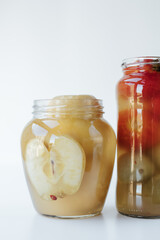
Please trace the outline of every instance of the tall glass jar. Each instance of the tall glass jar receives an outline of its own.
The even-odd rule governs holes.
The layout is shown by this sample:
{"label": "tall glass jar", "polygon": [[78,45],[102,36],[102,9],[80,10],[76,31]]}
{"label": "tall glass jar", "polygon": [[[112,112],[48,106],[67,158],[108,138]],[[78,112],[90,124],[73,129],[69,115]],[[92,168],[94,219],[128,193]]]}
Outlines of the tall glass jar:
{"label": "tall glass jar", "polygon": [[103,110],[102,101],[92,96],[84,95],[78,96],[60,96],[50,100],[38,100],[34,101],[33,119],[28,123],[23,132],[21,142],[23,161],[26,178],[33,203],[37,211],[42,214],[66,218],[87,217],[97,215],[102,211],[112,174],[115,154],[116,140],[114,132],[108,123],[102,118],[103,114]]}
{"label": "tall glass jar", "polygon": [[120,213],[131,216],[140,217],[160,217],[160,57],[137,57],[139,58],[126,59],[122,64],[124,75],[118,84],[117,88],[118,92],[118,108],[119,112],[118,117],[118,171],[117,194],[117,208]]}

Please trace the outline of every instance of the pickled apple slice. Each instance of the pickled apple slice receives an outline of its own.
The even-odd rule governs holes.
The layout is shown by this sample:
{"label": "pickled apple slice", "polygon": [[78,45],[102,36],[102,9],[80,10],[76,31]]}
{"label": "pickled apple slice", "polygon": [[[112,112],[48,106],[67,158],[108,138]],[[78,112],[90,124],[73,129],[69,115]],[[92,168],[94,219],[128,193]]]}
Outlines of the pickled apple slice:
{"label": "pickled apple slice", "polygon": [[51,200],[50,196],[63,197],[67,195],[71,195],[77,192],[81,184],[84,172],[85,166],[85,155],[83,150],[81,146],[74,140],[67,137],[61,136],[55,138],[54,143],[51,144],[50,151],[46,148],[42,140],[43,139],[36,138],[32,139],[28,144],[26,148],[26,167],[30,180],[40,196],[44,199]]}
{"label": "pickled apple slice", "polygon": [[59,95],[61,96],[57,96],[52,99],[55,100],[66,100],[70,103],[71,103],[73,102],[69,100],[80,100],[77,102],[81,103],[81,100],[88,100],[86,101],[93,100],[97,100],[94,96],[90,95]]}
{"label": "pickled apple slice", "polygon": [[44,145],[41,139],[37,138],[33,138],[35,139],[30,140],[26,147],[26,152],[25,163],[27,172],[29,176],[31,182],[37,191],[40,196],[43,196],[45,193],[50,191],[51,187],[51,185],[49,181],[48,182],[48,178],[44,171],[47,163],[47,161],[49,158],[49,153],[47,149]]}
{"label": "pickled apple slice", "polygon": [[[64,191],[63,188],[65,189],[64,195],[65,194],[69,195],[73,194],[78,191],[83,175],[85,167],[85,155],[83,150],[79,144],[74,140],[70,138],[66,137],[61,137],[56,139],[54,145],[51,150],[51,156],[53,160],[55,163],[55,174],[56,176],[56,173],[58,178],[61,172],[62,177],[61,178],[62,183],[59,187],[59,191],[62,192]],[[57,175],[56,171],[60,172]],[[55,156],[55,161],[54,159]]]}
{"label": "pickled apple slice", "polygon": [[100,103],[98,99],[91,95],[61,95],[63,96],[58,96],[53,98],[49,103],[49,106],[51,106],[48,110],[48,111],[53,113],[53,117],[55,115],[54,112],[55,110],[57,115],[57,113],[62,113],[61,118],[62,118],[71,114],[71,115],[75,117],[79,117],[83,115],[81,114],[85,114],[85,118],[88,119],[95,118],[102,115],[102,108]]}
{"label": "pickled apple slice", "polygon": [[137,182],[141,182],[151,177],[154,171],[154,167],[148,156],[142,155],[142,158],[139,153],[136,153],[132,158],[131,153],[127,153],[120,156],[118,160],[118,178],[120,181],[128,183],[132,181]]}
{"label": "pickled apple slice", "polygon": [[[98,108],[99,104],[98,99],[97,100],[94,96],[90,95],[60,95],[62,96],[57,96],[52,99],[50,103],[52,104],[52,101],[61,101],[63,102],[64,100],[65,107],[63,107],[69,111],[69,108],[71,108],[71,112],[73,110],[72,107],[77,107],[78,112],[80,109],[85,107],[86,105],[87,107],[87,111],[93,110],[95,107],[96,105]],[[57,109],[58,111],[58,108]]]}

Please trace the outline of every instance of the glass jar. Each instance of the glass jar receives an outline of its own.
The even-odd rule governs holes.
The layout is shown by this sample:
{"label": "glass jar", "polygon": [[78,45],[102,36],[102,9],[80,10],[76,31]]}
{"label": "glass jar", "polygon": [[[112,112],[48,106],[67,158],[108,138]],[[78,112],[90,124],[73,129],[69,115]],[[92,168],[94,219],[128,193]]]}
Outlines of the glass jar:
{"label": "glass jar", "polygon": [[92,96],[84,95],[76,96],[62,96],[56,97],[51,100],[34,100],[33,113],[34,117],[25,128],[22,134],[21,144],[24,168],[27,182],[34,206],[39,213],[46,215],[68,218],[87,217],[100,214],[102,210],[108,190],[112,174],[115,154],[116,140],[114,132],[108,123],[102,118],[103,110],[102,101]]}
{"label": "glass jar", "polygon": [[160,57],[139,57],[137,58],[127,59],[122,64],[124,75],[118,84],[117,88],[118,92],[118,108],[119,112],[118,121],[118,132],[117,136],[118,140],[118,170],[117,193],[117,208],[120,213],[131,216],[140,217],[160,217]]}

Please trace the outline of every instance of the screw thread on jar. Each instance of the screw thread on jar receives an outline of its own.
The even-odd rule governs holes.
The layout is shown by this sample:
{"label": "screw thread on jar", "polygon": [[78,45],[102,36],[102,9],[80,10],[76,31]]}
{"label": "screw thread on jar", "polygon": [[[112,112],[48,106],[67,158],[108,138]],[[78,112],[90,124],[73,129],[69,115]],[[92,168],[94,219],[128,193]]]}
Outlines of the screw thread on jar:
{"label": "screw thread on jar", "polygon": [[78,96],[71,95],[67,95],[65,96],[60,96],[52,99],[38,100],[34,100],[33,110],[33,114],[34,118],[46,118],[44,117],[56,118],[58,117],[63,118],[67,117],[74,118],[93,119],[102,117],[103,113],[103,109],[102,100],[94,98],[91,96],[80,95]]}

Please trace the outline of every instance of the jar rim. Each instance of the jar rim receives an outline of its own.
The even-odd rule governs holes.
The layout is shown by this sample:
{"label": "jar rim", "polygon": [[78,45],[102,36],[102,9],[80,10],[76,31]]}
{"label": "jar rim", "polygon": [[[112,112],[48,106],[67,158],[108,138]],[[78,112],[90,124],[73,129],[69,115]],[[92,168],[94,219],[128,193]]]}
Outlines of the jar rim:
{"label": "jar rim", "polygon": [[135,57],[127,58],[123,60],[121,66],[123,70],[129,67],[136,66],[143,66],[149,64],[160,64],[160,56],[141,56],[139,57]]}
{"label": "jar rim", "polygon": [[[103,110],[102,100],[100,99],[88,97],[80,98],[79,99],[77,95],[77,98],[72,99],[68,98],[44,99],[40,99],[34,100],[33,105],[33,112],[34,117],[39,118],[46,117],[61,116],[61,117],[68,116],[82,116],[87,118],[87,116],[97,115],[101,115],[104,113]],[[68,96],[72,96],[74,95],[70,95]]]}
{"label": "jar rim", "polygon": [[[42,104],[47,105],[52,103],[57,104],[59,102],[63,103],[64,101],[64,103],[68,101],[68,99],[35,99],[34,101],[33,99],[34,106],[35,104],[38,105]],[[84,99],[79,98],[75,99],[69,99],[69,101],[77,102],[79,101],[83,102],[87,101],[91,103],[92,102],[97,102],[97,101],[102,104],[102,99],[96,99],[98,98],[93,99],[87,98]]]}

